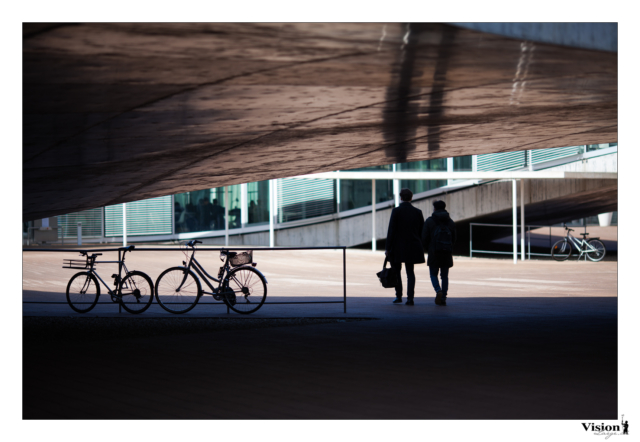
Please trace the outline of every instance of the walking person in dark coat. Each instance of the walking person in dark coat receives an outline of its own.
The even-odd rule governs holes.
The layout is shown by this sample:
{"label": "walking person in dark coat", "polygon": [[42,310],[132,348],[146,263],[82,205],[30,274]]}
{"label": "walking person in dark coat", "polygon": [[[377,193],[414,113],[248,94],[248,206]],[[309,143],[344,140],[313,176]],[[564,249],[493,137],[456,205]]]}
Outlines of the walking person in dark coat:
{"label": "walking person in dark coat", "polygon": [[[453,267],[452,248],[456,240],[456,230],[454,221],[450,218],[449,213],[445,210],[446,204],[444,201],[436,201],[433,203],[434,211],[431,217],[426,220],[422,232],[422,241],[424,248],[428,254],[427,264],[429,268],[431,281],[436,293],[435,303],[438,305],[446,306],[446,299],[448,291],[448,276],[449,268]],[[442,282],[442,288],[438,283],[438,273],[440,274]]]}
{"label": "walking person in dark coat", "polygon": [[407,305],[414,305],[414,293],[416,280],[414,272],[414,264],[424,263],[425,259],[420,237],[424,220],[421,210],[411,204],[413,193],[407,188],[401,190],[400,195],[402,202],[392,210],[388,230],[385,254],[397,276],[396,293],[396,298],[392,303],[401,303],[403,289],[401,275],[402,264],[404,262],[408,280],[407,287]]}

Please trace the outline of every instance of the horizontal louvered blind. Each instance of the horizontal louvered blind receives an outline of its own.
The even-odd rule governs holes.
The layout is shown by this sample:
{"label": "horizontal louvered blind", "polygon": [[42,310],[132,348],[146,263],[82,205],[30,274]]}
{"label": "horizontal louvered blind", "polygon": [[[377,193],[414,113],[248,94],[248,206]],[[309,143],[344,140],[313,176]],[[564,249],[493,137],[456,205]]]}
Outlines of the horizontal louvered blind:
{"label": "horizontal louvered blind", "polygon": [[59,229],[58,232],[58,237],[71,238],[77,238],[77,223],[82,222],[82,237],[86,238],[101,237],[102,235],[102,208],[88,210],[64,215],[57,216]]}
{"label": "horizontal louvered blind", "polygon": [[[126,207],[127,219],[127,235],[147,235],[172,234],[172,213],[171,195],[162,197],[127,203]],[[122,236],[122,204],[105,207],[105,236]]]}
{"label": "horizontal louvered blind", "polygon": [[306,179],[286,178],[284,179],[279,179],[277,184],[278,192],[278,218],[279,222],[286,222],[315,217],[330,214],[335,212],[336,199],[335,190],[335,180],[329,179]]}
{"label": "horizontal louvered blind", "polygon": [[543,149],[537,149],[531,151],[531,155],[533,164],[536,164],[557,159],[579,154],[584,152],[584,146],[572,146],[568,147],[553,148]]}
{"label": "horizontal louvered blind", "polygon": [[518,151],[516,152],[509,152],[486,154],[478,155],[477,160],[477,171],[500,171],[519,168],[523,167],[525,164],[525,159],[526,151]]}

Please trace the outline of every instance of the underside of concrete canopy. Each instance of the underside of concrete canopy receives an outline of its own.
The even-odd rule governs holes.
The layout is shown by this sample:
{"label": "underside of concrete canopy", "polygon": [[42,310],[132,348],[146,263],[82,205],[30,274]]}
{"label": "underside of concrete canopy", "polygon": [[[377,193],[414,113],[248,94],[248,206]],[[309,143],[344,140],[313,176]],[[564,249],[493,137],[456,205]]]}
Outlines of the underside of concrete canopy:
{"label": "underside of concrete canopy", "polygon": [[575,44],[576,39],[535,39],[536,31],[509,30],[508,37],[445,24],[311,23],[247,23],[171,24],[94,23],[90,24],[24,24],[23,33],[23,219],[28,220],[187,191],[283,177],[445,157],[588,144],[617,142],[617,53],[609,47]]}

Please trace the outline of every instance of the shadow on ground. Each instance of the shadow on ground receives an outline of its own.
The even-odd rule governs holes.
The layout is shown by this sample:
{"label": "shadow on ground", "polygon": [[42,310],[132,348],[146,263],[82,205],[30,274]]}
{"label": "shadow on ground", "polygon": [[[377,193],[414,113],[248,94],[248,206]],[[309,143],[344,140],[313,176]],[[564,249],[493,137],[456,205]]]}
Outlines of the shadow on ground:
{"label": "shadow on ground", "polygon": [[[452,298],[447,307],[424,305],[409,315],[380,315],[380,320],[339,321],[333,318],[283,323],[281,318],[263,318],[261,327],[201,328],[183,325],[194,318],[174,317],[152,324],[142,316],[128,318],[126,327],[108,318],[41,319],[24,318],[23,364],[23,418],[28,419],[613,419],[617,418],[617,298]],[[412,309],[408,306],[392,306],[399,309]],[[485,304],[481,312],[473,307]],[[85,333],[84,339],[73,335]],[[150,326],[160,333],[149,332]]]}

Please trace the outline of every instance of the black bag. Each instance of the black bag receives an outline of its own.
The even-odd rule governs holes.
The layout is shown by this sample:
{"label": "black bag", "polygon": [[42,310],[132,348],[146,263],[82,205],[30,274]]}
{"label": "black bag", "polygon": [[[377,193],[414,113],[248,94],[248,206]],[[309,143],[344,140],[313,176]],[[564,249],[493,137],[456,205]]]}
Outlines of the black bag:
{"label": "black bag", "polygon": [[386,268],[386,265],[389,259],[385,258],[382,271],[378,272],[377,275],[381,283],[384,288],[396,288],[396,275],[395,271],[391,268]]}
{"label": "black bag", "polygon": [[447,224],[437,224],[434,233],[435,247],[435,251],[440,252],[452,252],[452,233],[448,226],[448,222]]}

